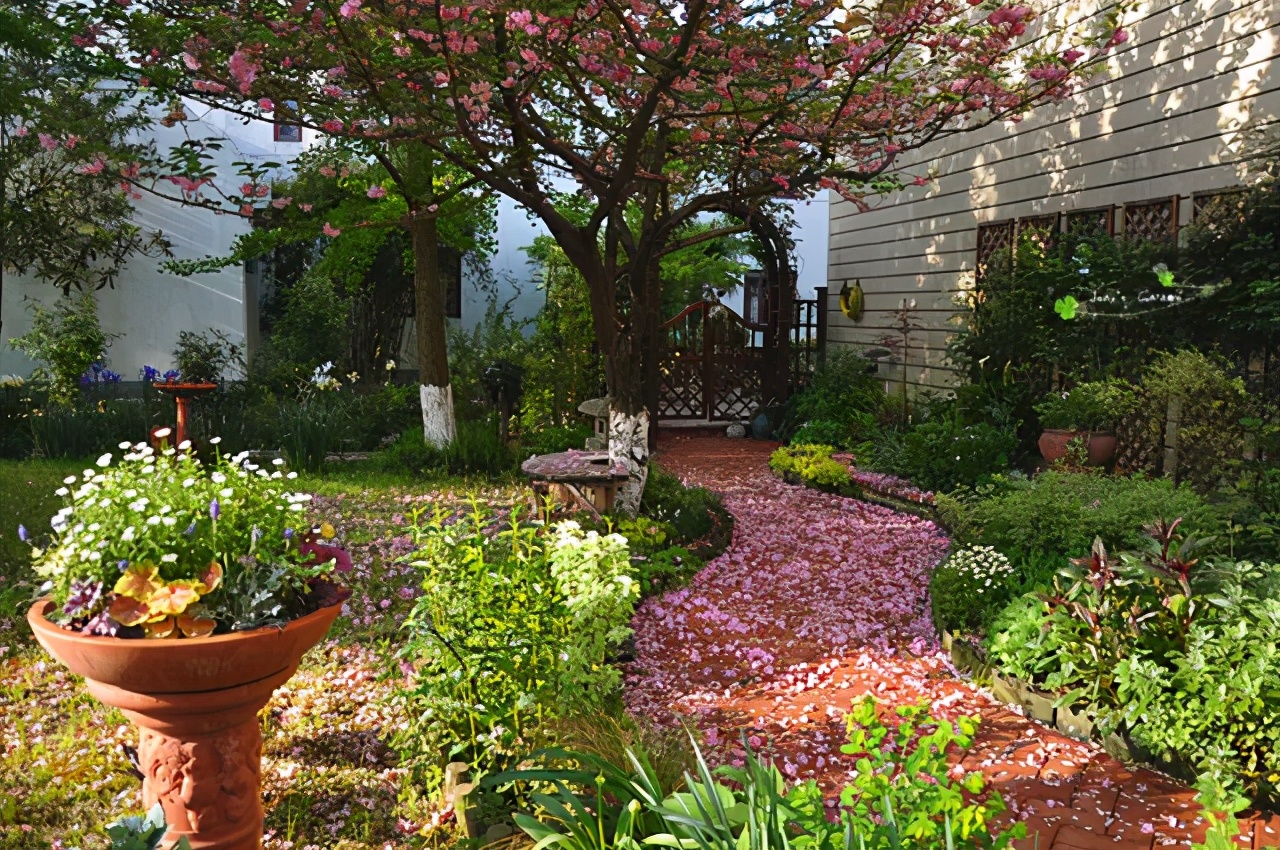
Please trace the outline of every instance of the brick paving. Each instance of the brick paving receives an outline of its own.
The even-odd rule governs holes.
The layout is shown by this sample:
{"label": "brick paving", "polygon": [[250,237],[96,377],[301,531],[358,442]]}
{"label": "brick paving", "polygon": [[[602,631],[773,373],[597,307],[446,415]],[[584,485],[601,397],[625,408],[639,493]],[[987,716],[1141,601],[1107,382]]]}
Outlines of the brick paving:
{"label": "brick paving", "polygon": [[[946,543],[927,523],[878,508],[778,482],[766,468],[772,444],[701,436],[665,438],[656,459],[684,480],[719,491],[736,519],[733,546],[694,579],[688,590],[665,597],[637,616],[637,658],[628,672],[629,702],[638,711],[674,710],[695,720],[723,760],[742,754],[734,744],[744,732],[780,760],[783,771],[796,778],[813,778],[833,793],[847,780],[851,764],[838,750],[846,735],[842,715],[853,699],[868,692],[893,705],[928,699],[938,715],[979,714],[983,721],[973,747],[959,757],[965,769],[981,770],[1009,803],[1008,818],[1025,821],[1029,834],[1017,846],[1039,850],[1152,850],[1163,847],[1188,847],[1205,833],[1193,790],[1151,770],[1127,767],[1095,746],[1065,737],[998,702],[956,672],[935,642],[919,633],[927,624],[927,570],[944,554]],[[866,561],[872,551],[903,565],[895,593],[915,594],[916,616],[887,615],[877,631],[874,611],[859,611],[858,639],[834,643],[811,622],[841,617],[824,604],[866,581],[870,600],[876,574]],[[1280,817],[1244,820],[1239,848],[1280,847]],[[760,670],[726,656],[730,638],[723,631],[736,631],[733,640],[776,662]],[[792,562],[803,575],[795,584],[777,579],[764,597],[750,589],[753,581]],[[865,541],[872,535],[893,537],[885,547],[848,546],[853,556],[841,558],[839,541]],[[670,629],[672,611],[681,608],[699,628]],[[788,536],[775,532],[793,516],[807,526]]]}

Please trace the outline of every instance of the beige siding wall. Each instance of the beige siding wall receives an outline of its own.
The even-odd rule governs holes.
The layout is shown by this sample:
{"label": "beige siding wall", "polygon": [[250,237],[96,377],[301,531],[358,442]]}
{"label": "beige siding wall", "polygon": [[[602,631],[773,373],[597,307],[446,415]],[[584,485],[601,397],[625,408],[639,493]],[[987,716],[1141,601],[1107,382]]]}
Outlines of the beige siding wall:
{"label": "beige siding wall", "polygon": [[[1191,195],[1239,185],[1249,148],[1249,131],[1276,123],[1280,114],[1280,0],[1149,0],[1125,15],[1131,40],[1113,55],[1106,72],[1089,81],[1074,100],[1044,107],[1019,123],[1005,123],[957,136],[922,153],[907,170],[912,174],[936,173],[931,183],[880,200],[868,213],[832,195],[829,252],[829,340],[834,345],[879,346],[886,337],[902,340],[891,325],[903,301],[916,303],[915,320],[925,328],[910,335],[908,345],[909,382],[942,388],[955,380],[956,372],[946,358],[946,343],[956,326],[958,297],[972,281],[979,224],[1178,196],[1180,224],[1191,220]],[[856,324],[840,313],[837,296],[844,282],[859,279],[866,295],[864,319]],[[899,380],[901,366],[882,366],[886,380]]]}

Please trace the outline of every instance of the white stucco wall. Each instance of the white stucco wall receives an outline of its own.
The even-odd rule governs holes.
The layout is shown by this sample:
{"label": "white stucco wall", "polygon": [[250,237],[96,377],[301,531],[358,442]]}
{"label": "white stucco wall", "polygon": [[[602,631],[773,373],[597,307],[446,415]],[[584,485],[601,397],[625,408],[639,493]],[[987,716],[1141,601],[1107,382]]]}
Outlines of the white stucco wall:
{"label": "white stucco wall", "polygon": [[[120,335],[110,344],[108,365],[131,380],[144,364],[168,369],[179,331],[221,330],[236,342],[244,343],[251,319],[256,319],[256,305],[247,304],[243,267],[235,266],[216,273],[182,277],[161,271],[162,258],[133,257],[120,272],[114,288],[98,291],[99,317],[105,332]],[[154,131],[158,148],[163,151],[187,139],[221,139],[222,149],[211,153],[219,184],[229,191],[240,185],[232,161],[284,162],[304,148],[304,144],[273,142],[273,125],[262,121],[245,124],[235,116],[188,102],[185,107],[190,120],[171,129],[156,125]],[[171,243],[174,259],[196,259],[227,252],[234,239],[248,230],[248,221],[234,214],[222,214],[145,193],[135,204],[135,221],[149,231],[160,230]],[[9,346],[7,341],[30,330],[30,303],[54,304],[59,296],[58,290],[36,279],[6,273],[2,304],[4,345],[0,345],[0,374],[28,374],[35,364]],[[158,192],[176,196],[176,188],[166,183],[155,187]]]}

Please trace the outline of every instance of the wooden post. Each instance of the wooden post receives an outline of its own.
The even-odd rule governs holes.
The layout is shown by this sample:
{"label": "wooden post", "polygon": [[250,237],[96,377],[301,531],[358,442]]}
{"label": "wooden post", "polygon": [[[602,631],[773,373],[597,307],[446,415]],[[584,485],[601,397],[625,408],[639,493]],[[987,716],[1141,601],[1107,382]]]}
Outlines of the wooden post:
{"label": "wooden post", "polygon": [[1183,403],[1181,397],[1170,397],[1167,408],[1164,447],[1163,472],[1166,477],[1170,477],[1177,481],[1178,452],[1178,434]]}
{"label": "wooden post", "polygon": [[817,364],[821,367],[825,362],[828,322],[827,312],[829,303],[827,286],[819,286],[815,290],[817,304],[816,327]]}

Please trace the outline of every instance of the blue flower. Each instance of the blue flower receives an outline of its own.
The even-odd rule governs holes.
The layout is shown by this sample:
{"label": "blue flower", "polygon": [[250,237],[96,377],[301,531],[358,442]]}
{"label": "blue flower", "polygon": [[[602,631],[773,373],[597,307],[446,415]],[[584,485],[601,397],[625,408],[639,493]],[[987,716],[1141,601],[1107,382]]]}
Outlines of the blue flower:
{"label": "blue flower", "polygon": [[163,379],[167,382],[176,382],[180,376],[180,372],[174,368],[163,373]]}
{"label": "blue flower", "polygon": [[17,531],[19,539],[24,543],[28,541],[29,535],[27,530],[24,525],[20,524],[19,523]]}
{"label": "blue flower", "polygon": [[189,536],[193,534],[196,528],[196,522],[192,521],[189,526],[185,529],[184,534]]}
{"label": "blue flower", "polygon": [[220,517],[220,505],[218,499],[214,498],[211,502],[209,508],[210,517],[215,521]]}
{"label": "blue flower", "polygon": [[146,382],[156,382],[161,378],[161,374],[159,370],[152,366],[148,365],[144,365],[140,373],[141,379]]}
{"label": "blue flower", "polygon": [[284,532],[284,537],[287,539],[291,539],[294,534],[293,528],[286,528]]}

